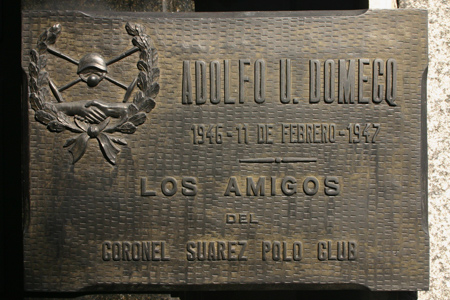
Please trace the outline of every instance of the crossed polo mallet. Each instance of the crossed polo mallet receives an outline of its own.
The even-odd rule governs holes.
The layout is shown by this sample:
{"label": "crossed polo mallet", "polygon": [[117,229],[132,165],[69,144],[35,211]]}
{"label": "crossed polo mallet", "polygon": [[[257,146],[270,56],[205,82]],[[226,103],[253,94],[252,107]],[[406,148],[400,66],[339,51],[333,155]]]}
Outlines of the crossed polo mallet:
{"label": "crossed polo mallet", "polygon": [[80,77],[59,88],[57,88],[53,81],[49,78],[50,89],[58,102],[64,102],[61,92],[83,81],[90,87],[95,87],[104,79],[105,79],[123,89],[127,91],[126,92],[122,102],[127,102],[136,85],[138,77],[135,78],[128,87],[124,84],[107,75],[107,66],[111,65],[139,51],[139,47],[134,47],[119,55],[105,62],[102,56],[96,53],[89,53],[84,56],[78,61],[62,53],[55,49],[48,47],[47,49],[48,53],[63,59],[78,66],[77,73]]}

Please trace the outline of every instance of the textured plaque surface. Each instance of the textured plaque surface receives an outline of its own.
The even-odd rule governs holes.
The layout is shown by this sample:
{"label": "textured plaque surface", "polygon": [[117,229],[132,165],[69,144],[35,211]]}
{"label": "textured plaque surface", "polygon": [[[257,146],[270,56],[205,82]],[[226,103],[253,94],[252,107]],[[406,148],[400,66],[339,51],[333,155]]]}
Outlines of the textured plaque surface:
{"label": "textured plaque surface", "polygon": [[415,290],[428,288],[428,246],[426,180],[426,114],[427,20],[425,11],[390,10],[382,11],[327,13],[126,14],[66,12],[23,12],[23,67],[28,75],[29,137],[29,197],[24,215],[25,287],[30,291],[147,290],[201,288],[245,288],[287,286],[301,289],[315,284],[357,286],[378,290]]}

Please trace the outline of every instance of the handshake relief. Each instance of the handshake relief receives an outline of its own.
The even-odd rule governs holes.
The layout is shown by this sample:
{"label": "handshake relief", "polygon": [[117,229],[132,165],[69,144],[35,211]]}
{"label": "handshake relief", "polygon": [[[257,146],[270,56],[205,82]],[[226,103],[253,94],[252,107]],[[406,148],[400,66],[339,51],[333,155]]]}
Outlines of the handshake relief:
{"label": "handshake relief", "polygon": [[56,103],[55,105],[59,110],[70,116],[77,116],[86,121],[93,124],[97,124],[109,117],[122,119],[126,119],[129,115],[129,108],[132,103],[106,103],[102,101],[94,100],[89,100],[87,101],[68,102]]}

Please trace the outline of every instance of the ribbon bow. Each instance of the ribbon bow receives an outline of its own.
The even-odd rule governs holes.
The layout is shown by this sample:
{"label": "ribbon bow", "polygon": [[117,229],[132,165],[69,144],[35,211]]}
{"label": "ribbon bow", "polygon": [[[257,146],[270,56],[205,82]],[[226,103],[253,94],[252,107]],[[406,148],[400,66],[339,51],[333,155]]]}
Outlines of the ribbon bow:
{"label": "ribbon bow", "polygon": [[100,148],[105,156],[112,164],[116,164],[117,154],[121,151],[113,143],[113,141],[120,144],[127,144],[122,140],[113,138],[104,133],[103,130],[106,128],[110,121],[110,116],[98,124],[90,124],[80,121],[75,118],[75,123],[83,132],[79,135],[66,141],[64,147],[71,147],[67,150],[72,154],[74,164],[83,156],[86,151],[89,138],[90,139],[95,138],[99,141]]}

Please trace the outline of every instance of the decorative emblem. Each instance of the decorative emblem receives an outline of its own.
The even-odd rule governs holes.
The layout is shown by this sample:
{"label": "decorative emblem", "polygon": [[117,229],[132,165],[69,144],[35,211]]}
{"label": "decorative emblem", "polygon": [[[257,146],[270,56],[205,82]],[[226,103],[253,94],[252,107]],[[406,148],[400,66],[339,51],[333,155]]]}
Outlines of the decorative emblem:
{"label": "decorative emblem", "polygon": [[[100,54],[94,53],[85,54],[79,61],[60,52],[53,46],[61,32],[61,25],[57,24],[46,30],[41,35],[37,43],[37,50],[33,49],[30,54],[31,60],[29,67],[29,98],[31,106],[35,113],[35,119],[46,126],[50,132],[61,132],[67,130],[77,134],[66,141],[64,145],[72,155],[74,165],[84,154],[90,139],[97,139],[104,156],[111,164],[115,164],[117,155],[120,151],[117,145],[127,145],[126,140],[112,133],[130,134],[134,133],[139,125],[146,121],[147,115],[155,106],[155,99],[160,90],[157,82],[160,72],[158,66],[158,55],[151,39],[144,31],[144,27],[138,24],[127,23],[125,29],[132,38],[133,47],[127,51],[107,61]],[[66,90],[79,83],[85,83],[89,88],[94,88],[105,80],[126,90],[122,103],[110,103],[99,100],[88,100],[69,102],[65,102],[62,93]],[[59,88],[54,83],[45,69],[47,62],[46,53],[59,57],[78,66],[77,72],[78,78]],[[109,66],[136,52],[140,52],[137,64],[138,76],[127,86],[111,77],[108,73]],[[134,95],[132,103],[128,102],[136,86],[140,89]]]}

